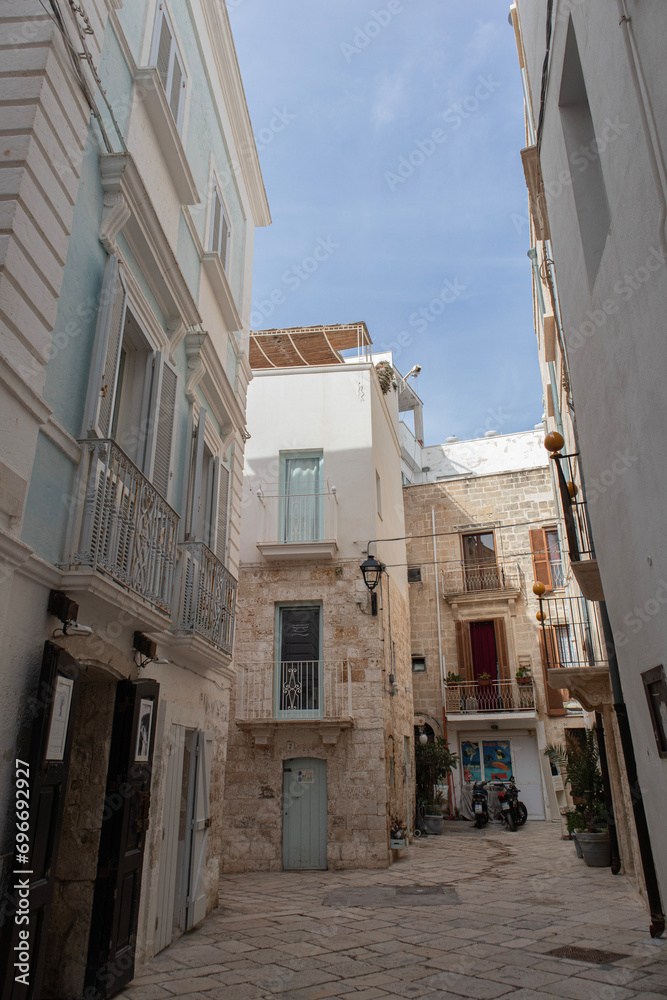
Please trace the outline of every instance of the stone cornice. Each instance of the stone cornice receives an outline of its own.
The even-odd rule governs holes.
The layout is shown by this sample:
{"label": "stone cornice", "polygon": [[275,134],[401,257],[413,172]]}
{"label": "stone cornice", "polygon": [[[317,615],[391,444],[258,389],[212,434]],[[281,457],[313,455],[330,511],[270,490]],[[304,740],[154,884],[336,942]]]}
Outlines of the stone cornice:
{"label": "stone cornice", "polygon": [[185,340],[186,352],[188,360],[188,378],[186,384],[186,394],[192,403],[197,386],[201,385],[218,421],[223,429],[223,438],[228,439],[234,430],[243,430],[245,426],[245,415],[233,388],[229,382],[221,361],[208,333],[187,333]]}
{"label": "stone cornice", "polygon": [[548,669],[548,682],[550,687],[557,690],[567,688],[586,711],[600,711],[601,706],[613,704],[613,699],[608,666],[605,664],[593,667],[558,668]]}

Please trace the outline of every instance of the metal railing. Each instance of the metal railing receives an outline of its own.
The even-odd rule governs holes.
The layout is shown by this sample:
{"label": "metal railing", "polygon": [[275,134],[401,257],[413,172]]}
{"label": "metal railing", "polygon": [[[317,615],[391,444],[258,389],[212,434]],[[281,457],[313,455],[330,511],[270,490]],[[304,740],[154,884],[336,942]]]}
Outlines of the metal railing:
{"label": "metal railing", "polygon": [[443,594],[476,593],[487,591],[521,590],[521,578],[518,563],[500,561],[484,564],[466,564],[461,561],[444,565],[441,570],[441,588]]}
{"label": "metal railing", "polygon": [[73,512],[72,540],[66,566],[88,566],[107,575],[165,613],[171,613],[179,517],[145,476],[112,439],[88,439],[79,442],[82,446],[82,455],[78,472],[77,499]]}
{"label": "metal railing", "polygon": [[237,695],[236,718],[246,720],[267,720],[290,719],[294,720],[352,718],[352,697],[351,664],[348,660],[321,661],[258,661],[237,663]]}
{"label": "metal railing", "polygon": [[501,712],[535,711],[535,698],[532,677],[521,683],[511,680],[493,681],[486,685],[476,682],[465,682],[445,685],[445,710],[448,715],[468,715]]}
{"label": "metal railing", "polygon": [[272,492],[271,487],[265,487],[257,491],[257,496],[264,509],[259,542],[268,544],[277,543],[291,544],[324,541],[335,541],[337,537],[337,501],[336,488],[325,483],[319,491],[298,493],[290,492]]}
{"label": "metal railing", "polygon": [[581,597],[555,597],[543,599],[540,603],[545,619],[541,626],[548,667],[555,668],[590,667],[599,666],[608,662],[607,654],[602,632],[595,613],[590,611],[587,601]]}
{"label": "metal railing", "polygon": [[179,546],[181,559],[180,570],[180,587],[177,622],[178,630],[199,634],[224,653],[231,655],[232,651],[236,604],[237,582],[225,566],[203,542],[186,542]]}
{"label": "metal railing", "polygon": [[579,495],[579,490],[576,484],[576,472],[571,455],[560,455],[554,457],[564,523],[571,563],[596,558],[589,525],[586,503]]}

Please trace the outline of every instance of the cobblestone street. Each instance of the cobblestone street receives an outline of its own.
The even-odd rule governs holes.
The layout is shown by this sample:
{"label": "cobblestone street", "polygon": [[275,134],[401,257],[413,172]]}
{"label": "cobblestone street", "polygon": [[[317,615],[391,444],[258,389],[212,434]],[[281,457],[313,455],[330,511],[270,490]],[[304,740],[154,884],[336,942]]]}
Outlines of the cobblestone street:
{"label": "cobblestone street", "polygon": [[[144,967],[122,996],[123,1000],[162,1000],[173,996],[211,1000],[259,1000],[271,997],[297,1000],[411,998],[430,1000],[511,997],[515,1000],[631,1000],[665,1000],[667,996],[667,940],[653,941],[648,934],[649,917],[624,876],[613,877],[608,869],[591,869],[576,859],[573,843],[560,841],[557,825],[532,823],[514,834],[493,826],[481,832],[464,823],[449,824],[443,836],[416,841],[399,863],[384,871],[253,874],[223,878],[219,906],[194,933],[182,938]],[[552,950],[568,945],[610,953],[603,964],[554,956]]]}

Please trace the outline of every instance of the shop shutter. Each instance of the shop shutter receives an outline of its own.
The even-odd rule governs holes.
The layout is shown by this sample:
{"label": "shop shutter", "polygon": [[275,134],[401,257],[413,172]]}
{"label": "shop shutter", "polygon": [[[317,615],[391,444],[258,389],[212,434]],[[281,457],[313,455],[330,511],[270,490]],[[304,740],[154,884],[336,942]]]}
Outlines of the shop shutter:
{"label": "shop shutter", "polygon": [[109,438],[115,398],[118,365],[126,312],[126,292],[120,272],[118,256],[110,255],[107,261],[102,287],[84,416],[83,437]]}
{"label": "shop shutter", "polygon": [[176,402],[177,374],[175,370],[167,360],[158,358],[157,363],[161,365],[161,383],[159,403],[156,418],[155,441],[155,448],[152,480],[154,485],[164,498],[168,498],[170,480],[172,453],[173,427]]}
{"label": "shop shutter", "polygon": [[539,638],[547,714],[551,716],[562,716],[567,714],[564,704],[563,691],[551,688],[548,682],[548,668],[558,666],[558,656],[556,639],[553,629],[548,627],[540,627],[539,632]]}
{"label": "shop shutter", "polygon": [[457,656],[458,668],[458,672],[463,681],[473,682],[474,680],[470,634],[470,624],[466,621],[456,621],[456,628]]}
{"label": "shop shutter", "polygon": [[529,531],[535,581],[543,583],[548,591],[553,590],[550,572],[548,550],[545,534],[542,529],[532,529]]}

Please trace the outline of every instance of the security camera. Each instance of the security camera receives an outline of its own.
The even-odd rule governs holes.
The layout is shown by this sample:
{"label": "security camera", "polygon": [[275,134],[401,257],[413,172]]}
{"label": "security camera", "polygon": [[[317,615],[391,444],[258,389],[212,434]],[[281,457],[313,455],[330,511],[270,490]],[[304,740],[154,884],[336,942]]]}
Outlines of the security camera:
{"label": "security camera", "polygon": [[421,365],[417,364],[412,368],[412,373],[416,376],[420,374],[421,372]]}
{"label": "security camera", "polygon": [[63,634],[68,635],[90,635],[93,631],[92,627],[73,621],[68,621],[63,624]]}

